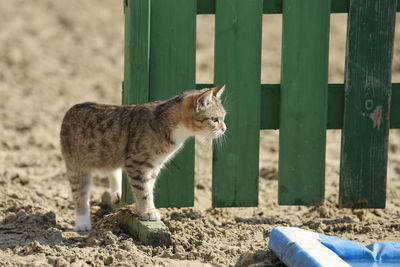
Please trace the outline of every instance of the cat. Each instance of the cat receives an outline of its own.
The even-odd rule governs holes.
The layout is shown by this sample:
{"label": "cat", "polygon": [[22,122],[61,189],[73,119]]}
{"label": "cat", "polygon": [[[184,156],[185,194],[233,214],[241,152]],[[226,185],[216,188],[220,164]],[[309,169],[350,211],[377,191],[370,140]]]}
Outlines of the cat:
{"label": "cat", "polygon": [[90,175],[92,171],[97,169],[109,172],[111,201],[116,204],[120,200],[122,188],[122,167],[127,174],[135,199],[137,212],[141,220],[160,220],[160,215],[154,204],[153,189],[159,173],[167,161],[171,159],[182,146],[187,139],[195,135],[202,135],[210,139],[219,138],[226,132],[227,128],[224,122],[226,112],[221,102],[221,97],[226,85],[210,88],[206,88],[196,91],[188,91],[163,101],[157,101],[135,105],[107,105],[88,102],[75,105],[67,111],[62,123],[60,135],[62,153],[66,167],[66,172],[71,188],[73,200],[75,207],[75,231],[87,231],[91,229],[89,197],[90,197]]}

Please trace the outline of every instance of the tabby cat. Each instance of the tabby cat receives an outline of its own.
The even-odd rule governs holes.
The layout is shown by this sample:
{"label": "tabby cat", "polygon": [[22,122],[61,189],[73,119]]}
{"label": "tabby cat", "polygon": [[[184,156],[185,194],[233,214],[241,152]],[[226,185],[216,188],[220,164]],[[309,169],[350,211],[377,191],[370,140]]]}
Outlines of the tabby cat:
{"label": "tabby cat", "polygon": [[90,175],[93,170],[101,170],[110,172],[110,187],[111,199],[115,204],[119,201],[122,189],[121,180],[122,167],[129,178],[130,184],[134,194],[137,212],[142,220],[159,220],[160,216],[155,207],[153,199],[153,189],[158,175],[163,166],[182,146],[186,139],[198,134],[210,138],[217,138],[223,135],[227,128],[224,122],[226,112],[221,102],[221,96],[225,88],[225,85],[212,88],[207,88],[197,91],[188,91],[163,101],[157,101],[136,105],[107,105],[88,102],[76,105],[68,110],[63,120],[60,133],[62,153],[65,160],[67,176],[71,187],[76,217],[74,230],[79,231],[86,231],[91,229],[89,200],[90,194]]}

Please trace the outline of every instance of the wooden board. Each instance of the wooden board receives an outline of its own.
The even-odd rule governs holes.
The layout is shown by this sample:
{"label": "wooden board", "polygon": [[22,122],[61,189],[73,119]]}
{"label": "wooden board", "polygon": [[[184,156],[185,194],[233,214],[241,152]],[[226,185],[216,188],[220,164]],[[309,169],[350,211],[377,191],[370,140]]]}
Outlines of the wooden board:
{"label": "wooden board", "polygon": [[[124,0],[125,26],[125,37],[124,80],[122,90],[122,104],[137,104],[144,103],[149,101],[149,70],[150,38],[150,1],[134,0]],[[129,233],[137,236],[145,245],[159,246],[167,246],[171,244],[171,235],[168,229],[162,221],[148,222],[140,221],[134,213],[121,212],[121,210],[117,211],[120,207],[128,211],[130,207],[125,205],[133,202],[133,197],[127,177],[123,174],[121,202],[115,204],[111,203],[110,193],[106,192],[102,195],[102,204],[112,211],[117,212],[118,218],[118,223]]]}
{"label": "wooden board", "polygon": [[[263,0],[263,14],[281,14],[282,12],[283,0]],[[215,14],[215,4],[216,0],[197,0],[197,14]],[[331,0],[331,13],[347,13],[349,9],[349,5],[350,0]],[[314,3],[307,2],[308,5],[312,5]],[[398,5],[397,10],[400,11],[400,5]]]}
{"label": "wooden board", "polygon": [[286,0],[283,4],[283,32],[282,55],[281,95],[279,168],[279,205],[312,205],[320,203],[324,197],[325,175],[325,157],[327,102],[328,57],[330,10],[330,1],[313,0],[308,1]]}
{"label": "wooden board", "polygon": [[351,0],[349,13],[345,86],[345,110],[342,143],[340,187],[339,203],[340,207],[357,208],[384,208],[386,196],[386,179],[388,144],[389,123],[391,88],[391,68],[395,21],[397,0],[373,1]]}
{"label": "wooden board", "polygon": [[398,83],[394,83],[396,84],[392,84],[392,94],[391,99],[390,118],[390,128],[393,129],[400,129],[400,84]]}
{"label": "wooden board", "polygon": [[[164,99],[171,97],[187,90],[191,90],[195,88],[196,22],[196,0],[152,0],[151,5],[150,80],[150,86],[149,97],[150,101]],[[186,142],[185,146],[169,164],[162,171],[157,183],[155,197],[156,207],[181,207],[194,205],[194,142],[191,140]]]}
{"label": "wooden board", "polygon": [[[137,104],[149,102],[149,68],[150,38],[150,1],[133,0],[129,0],[124,2],[125,22],[125,46],[124,69],[124,77],[122,99],[123,104]],[[122,192],[121,199],[122,203],[133,203],[133,198],[129,183],[125,175],[123,175]]]}
{"label": "wooden board", "polygon": [[261,107],[260,112],[260,129],[279,129],[280,109],[281,95],[280,84],[263,84],[261,87],[261,99],[260,103]]}
{"label": "wooden board", "polygon": [[125,3],[125,46],[124,69],[123,98],[123,104],[137,104],[149,102],[149,68],[150,38],[150,1],[132,0],[123,2]]}
{"label": "wooden board", "polygon": [[110,195],[107,190],[102,196],[102,204],[108,209],[113,212],[115,217],[116,215],[118,223],[126,232],[139,238],[139,239],[144,245],[157,246],[167,246],[171,245],[171,234],[169,230],[162,221],[141,221],[136,213],[136,208],[132,205],[127,206],[121,202],[117,204],[112,204]]}
{"label": "wooden board", "polygon": [[218,207],[243,206],[257,206],[258,200],[259,137],[260,113],[260,95],[262,12],[263,4],[262,0],[218,0],[216,4],[215,65],[215,85],[228,84],[223,97],[227,98],[224,104],[228,111],[225,121],[227,125],[226,142],[222,145],[215,145],[213,157],[213,181],[212,186],[213,192],[213,206]]}
{"label": "wooden board", "polygon": [[[260,130],[274,130],[279,129],[280,105],[280,84],[262,84],[261,91],[261,108],[260,112],[261,116],[260,125]],[[327,129],[343,129],[344,103],[344,84],[328,84],[328,101],[327,124]],[[393,83],[392,88],[390,124],[390,129],[400,129],[400,83]],[[203,88],[203,85],[199,85],[199,88]]]}

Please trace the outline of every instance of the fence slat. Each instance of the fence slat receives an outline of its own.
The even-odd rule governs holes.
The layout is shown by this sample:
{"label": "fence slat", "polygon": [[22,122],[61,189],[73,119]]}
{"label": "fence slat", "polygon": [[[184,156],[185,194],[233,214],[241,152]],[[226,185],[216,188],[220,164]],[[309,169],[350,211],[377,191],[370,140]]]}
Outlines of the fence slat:
{"label": "fence slat", "polygon": [[342,143],[340,188],[339,203],[340,207],[363,208],[385,208],[387,158],[391,88],[391,67],[397,0],[373,1],[351,0],[349,12],[345,87],[345,110]]}
{"label": "fence slat", "polygon": [[394,83],[396,84],[392,84],[392,94],[391,99],[390,118],[390,127],[391,129],[395,128],[396,129],[400,129],[400,83]]}
{"label": "fence slat", "polygon": [[283,26],[281,100],[279,171],[279,204],[284,205],[311,205],[320,203],[324,196],[326,127],[327,101],[328,56],[330,9],[330,1],[313,0],[308,1],[286,0],[283,7]]}
{"label": "fence slat", "polygon": [[260,113],[260,93],[262,14],[263,0],[218,0],[216,6],[215,66],[215,84],[227,83],[225,94],[228,112],[226,119],[228,130],[226,134],[226,142],[223,146],[214,145],[213,170],[213,206],[217,207],[240,206],[256,206],[258,202],[259,137]]}
{"label": "fence slat", "polygon": [[130,0],[124,2],[125,6],[125,52],[124,63],[123,104],[137,104],[149,102],[149,69],[150,17],[150,1]]}
{"label": "fence slat", "polygon": [[[149,70],[150,18],[150,1],[132,0],[124,1],[125,21],[125,40],[124,77],[122,99],[123,104],[137,104],[149,102]],[[124,174],[123,181],[122,203],[133,203],[132,193],[128,181]]]}
{"label": "fence slat", "polygon": [[260,124],[260,129],[279,129],[280,109],[280,101],[281,103],[280,96],[281,98],[280,89],[280,84],[262,84],[261,89],[261,93]]}
{"label": "fence slat", "polygon": [[[151,0],[151,6],[150,79],[150,100],[157,100],[169,98],[185,90],[189,90],[195,88],[196,20],[196,0]],[[176,207],[193,206],[194,202],[194,144],[193,140],[188,140],[185,146],[161,173],[161,175],[157,182],[155,200],[157,207]]]}

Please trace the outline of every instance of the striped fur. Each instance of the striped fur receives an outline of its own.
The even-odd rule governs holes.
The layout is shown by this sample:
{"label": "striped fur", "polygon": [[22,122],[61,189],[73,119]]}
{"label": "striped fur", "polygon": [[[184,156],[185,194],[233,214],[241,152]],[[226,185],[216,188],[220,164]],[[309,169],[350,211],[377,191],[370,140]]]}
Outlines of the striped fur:
{"label": "striped fur", "polygon": [[[220,98],[225,86],[221,86],[213,88],[186,92],[166,100],[137,105],[105,105],[88,102],[73,106],[65,115],[61,128],[61,146],[75,206],[76,215],[75,230],[90,230],[90,209],[89,204],[90,174],[92,170],[97,169],[109,171],[123,168],[127,174],[133,191],[138,212],[143,220],[156,220],[161,219],[153,203],[153,190],[158,174],[164,165],[179,149],[187,138],[199,134],[212,138],[220,137],[227,129],[224,123],[225,113]],[[110,177],[111,192],[114,201],[119,201],[121,191],[120,174],[114,172]]]}

